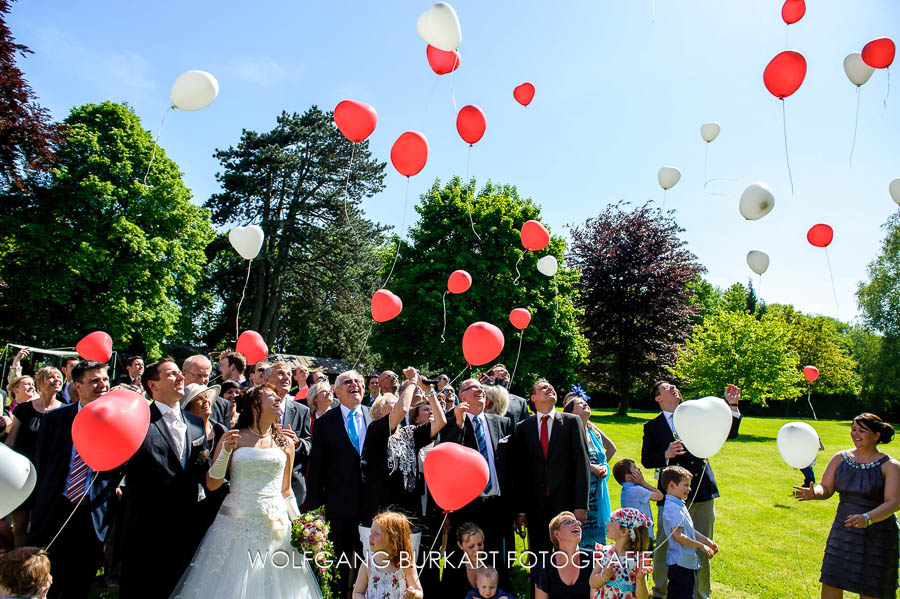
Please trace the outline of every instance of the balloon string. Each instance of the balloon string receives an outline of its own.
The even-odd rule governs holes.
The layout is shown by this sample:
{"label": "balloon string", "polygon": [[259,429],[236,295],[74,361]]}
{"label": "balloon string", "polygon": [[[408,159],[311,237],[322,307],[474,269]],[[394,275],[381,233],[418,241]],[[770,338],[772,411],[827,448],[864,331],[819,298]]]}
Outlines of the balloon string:
{"label": "balloon string", "polygon": [[714,192],[708,192],[707,186],[710,183],[718,181],[729,181],[733,182],[737,180],[730,178],[712,178],[705,181],[704,186],[704,190],[707,194],[715,196],[722,197],[728,199],[729,197],[727,194]]}
{"label": "balloon string", "polygon": [[790,48],[789,39],[789,29],[790,29],[788,24],[786,24],[785,27],[785,36],[786,42],[785,46],[786,50]]}
{"label": "balloon string", "polygon": [[246,276],[245,280],[245,284],[243,288],[241,297],[237,308],[235,320],[236,332],[235,341],[236,343],[239,336],[239,315],[241,306],[244,299],[246,290],[249,282],[250,272],[251,272],[252,260],[248,260],[248,267]]}
{"label": "balloon string", "polygon": [[661,211],[664,210],[667,196],[667,189],[664,188],[664,197],[661,208]]}
{"label": "balloon string", "polygon": [[814,418],[817,422],[817,419],[815,411],[812,403],[811,402],[811,385],[809,381],[808,384],[808,403],[811,409]]}
{"label": "balloon string", "polygon": [[517,273],[517,276],[514,281],[514,285],[518,285],[520,280],[521,274],[518,267],[519,262],[521,261],[524,255],[524,252],[520,250],[520,255],[515,265],[515,269]]}
{"label": "balloon string", "polygon": [[655,0],[651,0],[651,23],[655,24],[656,18],[656,5]]}
{"label": "balloon string", "polygon": [[524,329],[520,331],[520,342],[519,344],[513,372],[510,378],[509,386],[511,387],[513,379],[514,379],[517,368],[518,363],[520,356],[524,334]]}
{"label": "balloon string", "polygon": [[[794,516],[794,525],[796,542],[795,546],[797,558],[798,570],[802,572],[800,549],[801,541],[799,535],[799,524],[797,519],[798,517],[797,513],[798,507],[795,499],[792,509]],[[807,583],[804,580],[804,588],[807,598],[811,597]]]}
{"label": "balloon string", "polygon": [[393,263],[387,278],[381,288],[381,289],[385,288],[389,281],[396,265],[399,254],[399,251],[402,238],[405,233],[405,224],[408,202],[408,198],[410,182],[410,178],[407,176],[407,183],[406,194],[403,212],[401,228],[398,237],[397,247],[395,251],[395,255]]}
{"label": "balloon string", "polygon": [[[474,223],[472,215],[472,207],[468,200],[468,189],[466,191],[467,198],[466,203],[471,228],[473,232],[479,241],[483,240],[479,234],[478,234],[474,227]],[[467,160],[466,183],[468,188],[469,177],[469,168],[471,153],[472,148],[473,144],[469,144],[469,150],[467,156]],[[473,196],[473,204],[474,202],[474,194]]]}
{"label": "balloon string", "polygon": [[[707,168],[708,160],[709,146],[709,142],[707,142],[705,153],[704,166],[704,181],[706,182],[707,180]],[[705,188],[706,183],[704,183],[704,190]]]}
{"label": "balloon string", "polygon": [[458,373],[448,384],[448,385],[452,385],[470,366],[471,365],[467,363],[463,370]]}
{"label": "balloon string", "polygon": [[442,295],[443,317],[443,327],[441,337],[441,343],[445,343],[446,321],[446,306],[445,299],[448,291],[444,291]]}
{"label": "balloon string", "polygon": [[757,297],[761,300],[761,287],[762,273],[760,273],[759,277],[757,293]]}
{"label": "balloon string", "polygon": [[[454,91],[454,80],[455,70],[451,72],[450,85],[450,91],[451,99],[453,104],[454,112],[458,112]],[[456,65],[456,59],[453,64]]]}
{"label": "balloon string", "polygon": [[348,227],[352,228],[347,206],[347,197],[349,194],[349,180],[351,176],[356,145],[354,142],[351,146],[351,155],[348,166],[348,170],[345,182],[344,191],[344,211]]}
{"label": "balloon string", "polygon": [[[691,499],[690,503],[687,507],[688,512],[693,504],[695,500],[704,476],[705,475],[705,471],[708,465],[708,458],[703,459],[704,467],[697,485],[695,488],[694,495]],[[666,543],[675,531],[675,527],[673,527],[672,532],[661,542],[659,546],[654,549],[651,553],[651,555],[655,553],[661,549]]]}
{"label": "balloon string", "polygon": [[359,355],[354,363],[353,367],[354,371],[359,363],[360,365],[360,360],[367,346],[367,342],[370,335],[372,331],[374,325],[374,321],[371,321],[369,325],[367,333],[363,343]]}
{"label": "balloon string", "polygon": [[559,304],[558,300],[559,298],[558,285],[554,276],[554,281],[555,293],[554,295],[556,304],[555,309],[554,317],[554,321],[557,319],[558,315],[559,308]]}
{"label": "balloon string", "polygon": [[152,155],[143,179],[142,184],[146,185],[147,180],[150,170],[155,158],[157,152],[158,142],[162,132],[163,126],[169,111],[174,109],[174,106],[171,106],[164,112],[157,135],[154,141],[154,145]]}
{"label": "balloon string", "polygon": [[44,549],[44,550],[49,552],[50,547],[55,541],[64,529],[81,504],[88,495],[88,493],[94,483],[98,477],[100,471],[95,471],[93,477],[84,492],[68,517],[62,526],[50,542]]}
{"label": "balloon string", "polygon": [[858,128],[858,124],[860,103],[860,86],[857,86],[857,101],[856,114],[853,137],[851,148],[850,157],[850,163],[851,169],[853,166],[852,160],[856,141]]}
{"label": "balloon string", "polygon": [[836,290],[833,277],[828,250],[826,245],[825,250],[826,256],[826,260],[828,265],[829,273],[831,280],[832,288],[835,301],[838,308],[839,306],[838,300],[836,294]]}
{"label": "balloon string", "polygon": [[[440,534],[436,534],[433,542],[421,565],[422,566],[417,566],[417,578],[421,576],[421,573],[431,554],[438,539],[442,537],[442,533]],[[446,522],[450,511],[444,510],[444,518],[441,524],[437,530],[442,531]]]}
{"label": "balloon string", "polygon": [[886,106],[890,91],[890,71],[888,66],[887,71],[887,90],[886,95],[883,102],[884,108],[881,116],[883,117],[886,111]]}
{"label": "balloon string", "polygon": [[794,188],[790,166],[789,158],[787,137],[786,128],[786,112],[784,99],[782,97],[783,119],[784,138],[786,157],[787,166],[792,192],[792,196],[794,193]]}

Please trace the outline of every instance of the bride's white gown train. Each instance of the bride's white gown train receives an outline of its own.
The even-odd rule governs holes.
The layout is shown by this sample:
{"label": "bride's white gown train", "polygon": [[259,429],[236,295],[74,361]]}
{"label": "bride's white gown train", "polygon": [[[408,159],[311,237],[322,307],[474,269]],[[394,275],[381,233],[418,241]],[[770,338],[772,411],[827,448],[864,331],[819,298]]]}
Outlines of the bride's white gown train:
{"label": "bride's white gown train", "polygon": [[172,595],[172,599],[320,599],[322,595],[312,570],[295,548],[290,545],[290,522],[282,495],[282,485],[286,456],[278,447],[264,448],[241,447],[232,452],[230,490],[216,518],[201,542],[191,562]]}

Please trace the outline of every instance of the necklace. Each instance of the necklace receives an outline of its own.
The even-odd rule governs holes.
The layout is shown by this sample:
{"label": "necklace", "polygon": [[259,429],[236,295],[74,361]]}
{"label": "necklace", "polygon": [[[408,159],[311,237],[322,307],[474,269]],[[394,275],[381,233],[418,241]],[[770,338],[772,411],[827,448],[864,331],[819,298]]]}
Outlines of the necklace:
{"label": "necklace", "polygon": [[248,426],[248,431],[260,438],[265,438],[270,436],[271,434],[270,432],[263,434],[259,433],[254,427],[250,426]]}

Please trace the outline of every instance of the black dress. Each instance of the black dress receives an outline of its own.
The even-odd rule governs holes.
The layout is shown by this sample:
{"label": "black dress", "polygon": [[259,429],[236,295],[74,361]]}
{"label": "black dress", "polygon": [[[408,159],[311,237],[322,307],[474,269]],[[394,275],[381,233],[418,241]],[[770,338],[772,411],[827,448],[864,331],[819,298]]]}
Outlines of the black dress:
{"label": "black dress", "polygon": [[[13,411],[13,414],[20,424],[12,449],[24,456],[34,463],[37,438],[44,412],[40,412],[33,407],[32,400],[18,404]],[[28,498],[16,510],[28,510],[32,508],[35,495],[34,490]]]}
{"label": "black dress", "polygon": [[550,599],[589,599],[591,591],[589,582],[592,571],[591,554],[579,549],[580,568],[578,577],[573,585],[567,585],[561,580],[558,570],[551,562],[550,552],[546,554],[546,563],[539,562],[531,569],[530,579],[538,588],[547,593]]}
{"label": "black dress", "polygon": [[[230,485],[226,476],[221,486],[214,491],[204,489],[205,498],[197,504],[197,543],[199,543],[214,520],[220,508],[230,489]],[[210,420],[213,430],[213,440],[207,439],[206,451],[208,451],[208,461],[212,466],[214,451],[220,440],[227,430],[224,426],[214,420]]]}
{"label": "black dress", "polygon": [[835,473],[834,488],[840,497],[835,518],[826,544],[820,580],[824,584],[851,592],[883,599],[895,599],[898,576],[898,523],[895,514],[879,522],[874,522],[867,528],[846,527],[844,523],[849,515],[866,513],[884,502],[884,481],[881,465],[892,458],[887,456],[868,464],[856,463],[845,450],[841,455],[842,459]]}

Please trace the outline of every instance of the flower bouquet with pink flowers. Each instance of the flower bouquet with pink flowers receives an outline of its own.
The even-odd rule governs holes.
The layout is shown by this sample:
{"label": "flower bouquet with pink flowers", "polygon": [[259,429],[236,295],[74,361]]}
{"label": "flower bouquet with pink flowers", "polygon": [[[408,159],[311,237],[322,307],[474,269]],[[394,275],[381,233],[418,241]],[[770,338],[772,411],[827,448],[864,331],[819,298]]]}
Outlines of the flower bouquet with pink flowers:
{"label": "flower bouquet with pink flowers", "polygon": [[333,599],[331,584],[336,567],[332,567],[335,561],[333,542],[329,539],[330,525],[324,515],[324,505],[314,510],[304,513],[292,523],[291,538],[291,543],[308,561],[318,581],[324,599]]}

